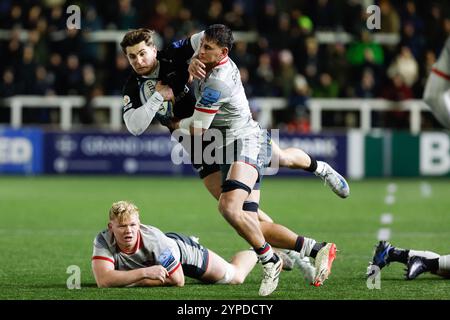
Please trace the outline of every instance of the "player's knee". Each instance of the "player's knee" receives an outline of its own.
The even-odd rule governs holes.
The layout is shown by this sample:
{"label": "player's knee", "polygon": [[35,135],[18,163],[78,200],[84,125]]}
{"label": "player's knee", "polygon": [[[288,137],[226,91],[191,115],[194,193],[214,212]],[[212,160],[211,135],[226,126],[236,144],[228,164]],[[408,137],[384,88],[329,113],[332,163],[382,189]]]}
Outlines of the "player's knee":
{"label": "player's knee", "polygon": [[225,197],[222,197],[219,201],[218,207],[220,212],[224,217],[228,219],[235,220],[240,213],[239,211],[239,207],[232,200]]}

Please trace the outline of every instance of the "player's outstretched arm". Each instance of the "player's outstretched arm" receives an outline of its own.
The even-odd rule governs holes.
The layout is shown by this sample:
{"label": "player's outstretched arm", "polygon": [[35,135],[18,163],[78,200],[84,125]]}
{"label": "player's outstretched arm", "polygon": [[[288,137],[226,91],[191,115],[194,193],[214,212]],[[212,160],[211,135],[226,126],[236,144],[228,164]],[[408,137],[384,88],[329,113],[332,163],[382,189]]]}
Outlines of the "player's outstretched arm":
{"label": "player's outstretched arm", "polygon": [[165,268],[159,265],[145,268],[141,268],[133,270],[123,271],[114,269],[114,265],[108,261],[96,259],[92,261],[92,268],[97,285],[101,288],[114,287],[121,287],[133,285],[143,280],[148,280],[146,285],[158,286],[166,284],[170,286],[173,280],[168,281],[169,274]]}

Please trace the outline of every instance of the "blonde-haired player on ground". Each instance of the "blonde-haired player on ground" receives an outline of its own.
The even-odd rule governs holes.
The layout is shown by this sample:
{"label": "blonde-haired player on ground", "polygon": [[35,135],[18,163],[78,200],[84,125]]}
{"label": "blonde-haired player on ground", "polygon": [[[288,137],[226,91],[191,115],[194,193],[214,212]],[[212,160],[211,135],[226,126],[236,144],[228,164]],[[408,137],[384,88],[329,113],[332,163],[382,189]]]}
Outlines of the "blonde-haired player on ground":
{"label": "blonde-haired player on ground", "polygon": [[97,235],[94,241],[92,260],[92,268],[98,287],[149,286],[184,286],[186,276],[208,283],[225,284],[241,284],[258,261],[254,251],[248,250],[238,252],[232,259],[230,263],[212,251],[202,246],[194,239],[178,233],[164,233],[156,227],[140,224],[139,210],[132,202],[120,201],[112,204],[109,213],[109,219],[108,228]]}

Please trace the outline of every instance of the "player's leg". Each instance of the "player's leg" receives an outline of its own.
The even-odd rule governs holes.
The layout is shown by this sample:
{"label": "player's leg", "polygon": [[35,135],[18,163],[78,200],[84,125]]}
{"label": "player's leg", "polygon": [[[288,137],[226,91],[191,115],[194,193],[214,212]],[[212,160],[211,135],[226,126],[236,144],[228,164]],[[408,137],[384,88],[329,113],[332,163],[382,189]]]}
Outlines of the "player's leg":
{"label": "player's leg", "polygon": [[[222,176],[220,170],[219,171],[215,171],[209,174],[203,178],[203,182],[206,188],[210,193],[212,196],[218,200],[222,191],[221,183],[222,179]],[[258,218],[260,221],[273,222],[273,220],[268,214],[263,211],[258,207]]]}
{"label": "player's leg", "polygon": [[406,265],[411,257],[416,256],[431,259],[439,258],[439,254],[429,251],[424,251],[408,249],[405,249],[393,246],[392,244],[387,241],[379,241],[375,248],[372,260],[368,268],[368,275],[370,276],[373,271],[371,267],[373,265],[377,266],[380,269],[388,265],[392,262],[398,262]]}
{"label": "player's leg", "polygon": [[235,229],[253,248],[257,249],[262,247],[265,243],[264,237],[261,231],[255,215],[246,214],[243,209],[244,202],[248,198],[257,179],[258,173],[256,169],[246,163],[240,162],[233,162],[230,167],[227,178],[223,185],[221,194],[219,198],[219,210],[224,217]]}
{"label": "player's leg", "polygon": [[209,260],[208,267],[205,273],[202,277],[201,280],[212,283],[221,284],[242,284],[250,272],[254,267],[258,260],[256,254],[253,250],[247,250],[238,252],[232,259],[231,263],[227,262],[220,256],[211,250],[208,250],[209,254]]}
{"label": "player's leg", "polygon": [[450,278],[450,254],[445,256],[440,256],[436,258],[428,258],[421,256],[412,256],[407,263],[407,267],[406,280],[413,280],[421,274],[426,272],[430,272],[441,276],[446,278]]}
{"label": "player's leg", "polygon": [[312,157],[299,148],[293,148],[281,149],[276,143],[272,141],[272,165],[277,164],[278,163],[280,167],[286,167],[292,169],[302,169],[310,172],[321,178],[332,190],[336,194],[342,198],[348,197],[350,193],[350,189],[346,180],[328,164],[322,161],[317,161]]}

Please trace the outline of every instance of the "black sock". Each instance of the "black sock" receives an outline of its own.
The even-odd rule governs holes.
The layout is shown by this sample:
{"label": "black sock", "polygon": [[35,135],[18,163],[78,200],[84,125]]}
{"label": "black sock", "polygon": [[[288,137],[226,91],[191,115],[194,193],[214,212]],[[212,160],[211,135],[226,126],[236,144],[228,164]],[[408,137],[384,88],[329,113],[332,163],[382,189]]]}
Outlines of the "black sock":
{"label": "black sock", "polygon": [[310,157],[311,161],[310,166],[308,168],[304,169],[305,171],[312,172],[312,173],[316,171],[317,167],[317,162],[315,158],[309,155],[308,156]]}
{"label": "black sock", "polygon": [[388,252],[388,256],[390,260],[391,261],[400,262],[404,264],[407,264],[408,260],[409,250],[395,248],[395,247]]}
{"label": "black sock", "polygon": [[317,255],[318,251],[326,245],[326,242],[318,243],[316,241],[316,243],[313,247],[310,254],[310,257],[315,258]]}
{"label": "black sock", "polygon": [[428,270],[429,271],[434,272],[438,271],[439,267],[439,258],[434,258],[436,259],[425,259],[425,261],[424,262]]}
{"label": "black sock", "polygon": [[304,237],[300,236],[297,237],[299,238],[297,238],[294,250],[297,252],[300,252],[303,246],[304,241]]}

